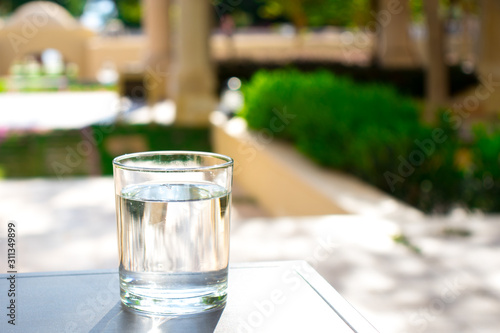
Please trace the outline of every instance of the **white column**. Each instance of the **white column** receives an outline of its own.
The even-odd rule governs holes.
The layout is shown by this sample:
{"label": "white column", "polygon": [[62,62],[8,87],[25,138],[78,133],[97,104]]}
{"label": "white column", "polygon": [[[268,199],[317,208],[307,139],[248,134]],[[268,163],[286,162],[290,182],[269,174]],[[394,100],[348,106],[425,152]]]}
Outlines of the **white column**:
{"label": "white column", "polygon": [[426,121],[431,122],[435,121],[435,115],[437,108],[447,106],[449,96],[448,92],[449,88],[448,69],[445,62],[444,35],[444,30],[442,22],[439,16],[439,0],[426,0],[424,3],[424,9],[426,17],[428,35],[427,48],[428,59],[426,69],[426,78],[425,82],[426,88],[426,105],[424,113],[424,117]]}
{"label": "white column", "polygon": [[500,81],[500,3],[496,0],[481,0],[480,15],[481,32],[479,43],[479,51],[477,65],[477,70],[482,82],[487,82],[486,86],[490,94],[478,97],[481,102],[481,107],[483,112],[488,113],[499,112],[500,100],[500,89],[499,85]]}
{"label": "white column", "polygon": [[169,66],[169,46],[170,42],[169,33],[169,0],[143,0],[143,26],[147,40],[147,46],[145,64],[145,86],[148,96],[148,103],[153,104],[167,97],[167,82]]}
{"label": "white column", "polygon": [[408,0],[399,1],[389,0],[378,0],[377,25],[376,55],[377,61],[382,67],[397,68],[403,68],[414,67],[418,65],[420,61],[417,56],[415,43],[411,39],[409,35],[409,30],[411,22],[411,15],[408,3]]}
{"label": "white column", "polygon": [[210,113],[216,107],[216,81],[213,67],[210,60],[209,47],[209,41],[211,26],[211,2],[207,0],[180,0],[177,4],[177,22],[174,51],[175,60],[171,69],[172,77],[170,91],[176,106],[176,124],[191,126],[203,126],[208,125],[208,118]]}

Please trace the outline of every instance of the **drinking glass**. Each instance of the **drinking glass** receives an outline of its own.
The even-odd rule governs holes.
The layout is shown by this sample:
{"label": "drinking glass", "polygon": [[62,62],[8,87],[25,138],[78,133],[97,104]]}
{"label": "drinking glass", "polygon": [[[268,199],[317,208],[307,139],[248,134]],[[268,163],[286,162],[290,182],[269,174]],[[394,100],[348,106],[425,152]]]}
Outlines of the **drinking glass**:
{"label": "drinking glass", "polygon": [[121,300],[126,306],[139,311],[158,314],[182,314],[195,313],[224,306],[227,298],[227,284],[229,249],[230,213],[233,160],[229,157],[214,153],[182,151],[157,151],[122,155],[113,160],[118,235],[120,288]]}

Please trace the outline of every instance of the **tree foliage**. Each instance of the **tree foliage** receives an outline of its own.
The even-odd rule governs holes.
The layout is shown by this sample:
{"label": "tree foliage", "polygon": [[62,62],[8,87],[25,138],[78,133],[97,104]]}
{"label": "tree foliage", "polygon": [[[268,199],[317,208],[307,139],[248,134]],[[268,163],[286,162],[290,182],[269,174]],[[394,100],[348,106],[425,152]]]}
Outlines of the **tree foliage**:
{"label": "tree foliage", "polygon": [[[112,0],[114,1],[118,11],[118,18],[121,19],[126,26],[135,27],[140,26],[142,13],[141,8],[141,0]],[[85,7],[86,1],[82,0],[46,0],[48,1],[56,3],[68,10],[73,17],[81,17]],[[30,2],[35,1],[36,0],[0,0],[0,16],[10,14],[23,5]]]}
{"label": "tree foliage", "polygon": [[141,0],[114,0],[115,3],[118,10],[118,17],[126,26],[131,27],[141,27],[141,15],[142,17]]}
{"label": "tree foliage", "polygon": [[[78,17],[82,15],[85,5],[85,1],[79,0],[45,0],[56,3],[67,9],[73,16]],[[2,10],[6,13],[10,13],[14,11],[18,8],[27,3],[35,1],[33,0],[2,0]]]}
{"label": "tree foliage", "polygon": [[322,26],[327,25],[346,26],[361,25],[367,22],[370,16],[370,0],[355,0],[351,1],[331,0],[260,0],[263,4],[259,11],[260,15],[267,18],[272,19],[283,17],[291,21],[298,29],[307,26]]}

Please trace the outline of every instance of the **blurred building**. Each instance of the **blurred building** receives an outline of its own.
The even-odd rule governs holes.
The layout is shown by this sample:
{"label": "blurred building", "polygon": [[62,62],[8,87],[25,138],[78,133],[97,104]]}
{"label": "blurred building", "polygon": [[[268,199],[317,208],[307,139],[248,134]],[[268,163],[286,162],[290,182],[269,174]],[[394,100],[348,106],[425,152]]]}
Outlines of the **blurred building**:
{"label": "blurred building", "polygon": [[38,58],[46,49],[56,49],[61,53],[66,64],[75,64],[78,68],[78,75],[81,80],[96,80],[98,74],[103,65],[112,60],[117,68],[139,62],[143,56],[145,45],[145,39],[141,36],[102,37],[83,26],[62,7],[52,2],[30,2],[17,10],[5,23],[0,29],[0,76],[5,76],[9,74],[9,69],[15,61],[31,56]]}

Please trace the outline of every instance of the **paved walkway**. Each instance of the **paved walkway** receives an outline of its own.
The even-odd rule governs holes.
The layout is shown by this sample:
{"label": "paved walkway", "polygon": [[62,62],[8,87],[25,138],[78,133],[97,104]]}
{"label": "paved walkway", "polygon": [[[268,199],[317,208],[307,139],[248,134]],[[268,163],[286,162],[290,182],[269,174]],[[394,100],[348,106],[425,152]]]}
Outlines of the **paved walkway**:
{"label": "paved walkway", "polygon": [[[382,332],[437,332],[444,333],[497,332],[500,325],[500,219],[496,216],[468,215],[458,211],[447,217],[424,217],[416,215],[407,219],[403,216],[389,218],[356,215],[307,217],[299,218],[270,218],[236,186],[233,196],[231,262],[306,259]],[[0,181],[0,227],[0,249],[5,249],[6,223],[10,220],[16,220],[18,231],[19,272],[112,268],[117,266],[116,234],[112,178],[71,179],[62,181],[41,179]],[[409,247],[396,243],[391,239],[403,231],[410,241]],[[4,259],[0,264],[0,271],[6,272],[6,263]],[[417,254],[411,247],[420,249],[421,254]]]}

